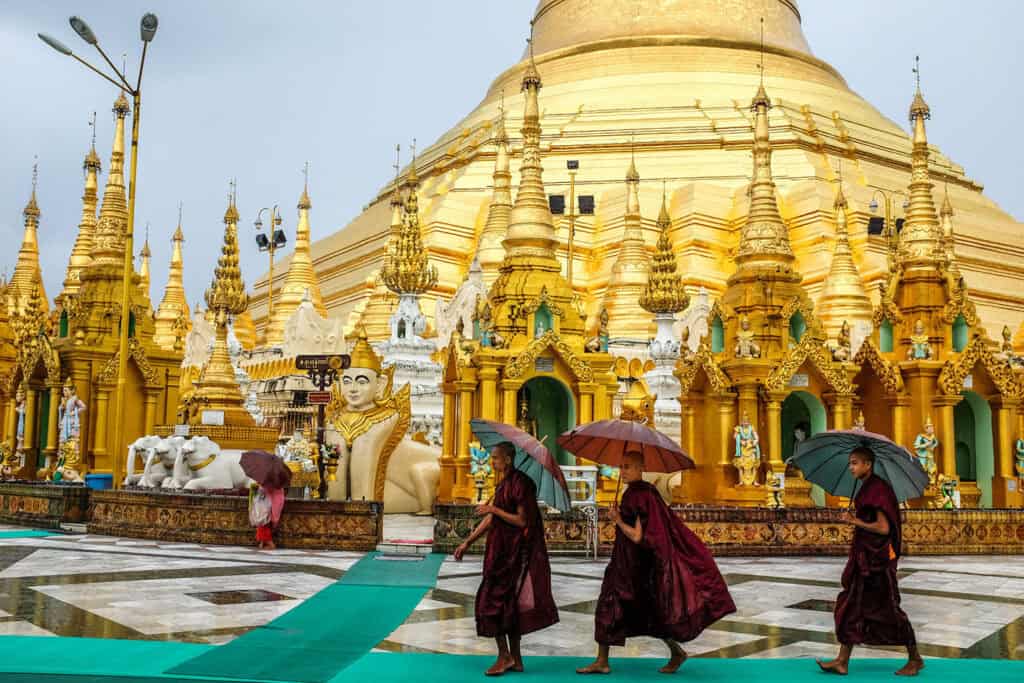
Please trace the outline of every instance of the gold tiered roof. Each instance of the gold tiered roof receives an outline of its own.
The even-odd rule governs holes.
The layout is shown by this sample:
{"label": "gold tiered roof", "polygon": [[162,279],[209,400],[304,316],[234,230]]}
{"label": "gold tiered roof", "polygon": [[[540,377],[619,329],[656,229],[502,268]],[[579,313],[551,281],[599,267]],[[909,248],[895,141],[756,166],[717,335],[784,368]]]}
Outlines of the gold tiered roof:
{"label": "gold tiered roof", "polygon": [[667,207],[667,198],[663,195],[657,226],[659,230],[659,236],[647,283],[639,302],[641,307],[654,314],[673,314],[683,310],[689,305],[689,299],[683,287],[683,282],[677,271],[677,262],[671,239],[672,222]]}
{"label": "gold tiered roof", "polygon": [[272,318],[267,328],[265,341],[268,346],[282,344],[284,340],[284,330],[287,322],[302,301],[307,291],[314,307],[320,315],[326,317],[326,310],[323,303],[318,280],[310,256],[310,237],[311,231],[309,213],[312,206],[307,183],[304,187],[297,205],[299,216],[296,230],[294,250],[289,263],[285,280],[279,291],[275,293],[275,304]]}
{"label": "gold tiered roof", "polygon": [[827,333],[833,337],[838,334],[844,321],[851,325],[870,322],[872,317],[872,307],[854,259],[849,239],[848,218],[848,203],[840,183],[835,200],[836,241],[832,254],[832,262],[822,295],[818,302],[818,308]]}
{"label": "gold tiered roof", "polygon": [[105,189],[103,195],[91,257],[92,262],[108,265],[119,271],[123,268],[124,237],[126,233],[128,217],[124,173],[125,147],[125,118],[131,109],[123,91],[115,102],[113,110],[116,116],[114,142]]}
{"label": "gold tiered roof", "polygon": [[248,300],[241,274],[237,236],[237,224],[239,217],[233,193],[223,219],[225,226],[222,248],[210,287],[205,291],[205,299],[208,308],[216,316],[223,313],[225,317],[239,314],[246,310]]}
{"label": "gold tiered roof", "polygon": [[428,254],[423,244],[419,222],[418,193],[418,182],[415,170],[415,159],[413,159],[407,184],[407,193],[404,201],[401,228],[381,273],[382,280],[389,290],[397,294],[420,294],[430,289],[437,283],[437,270],[429,264]]}
{"label": "gold tiered roof", "polygon": [[941,244],[942,238],[936,209],[932,193],[933,184],[931,180],[929,166],[929,148],[925,123],[931,117],[930,108],[924,100],[919,83],[909,113],[913,134],[912,161],[909,204],[904,225],[899,237],[901,259],[909,265],[916,263],[931,263],[942,257]]}
{"label": "gold tiered roof", "polygon": [[605,299],[605,305],[609,314],[609,336],[613,339],[628,338],[638,340],[647,340],[652,322],[651,317],[637,307],[636,303],[642,294],[648,279],[648,265],[649,257],[645,247],[639,196],[640,176],[635,163],[635,158],[631,158],[625,179],[626,188],[622,238],[612,270]]}
{"label": "gold tiered roof", "polygon": [[98,188],[98,175],[101,170],[101,161],[95,149],[95,137],[83,163],[85,174],[85,184],[82,199],[82,212],[77,234],[69,259],[61,298],[77,294],[80,288],[80,272],[92,262],[90,254],[93,248],[97,222]]}
{"label": "gold tiered roof", "polygon": [[481,267],[484,273],[484,281],[488,286],[496,279],[498,270],[506,255],[502,243],[507,232],[512,208],[511,178],[509,140],[505,125],[504,106],[497,120],[494,138],[495,158],[493,176],[493,189],[486,220],[480,237],[477,255]]}
{"label": "gold tiered roof", "polygon": [[179,207],[178,223],[172,237],[173,243],[167,282],[162,299],[155,316],[155,327],[154,342],[164,348],[173,349],[179,333],[174,327],[178,324],[185,333],[191,329],[191,316],[183,285],[183,259],[182,246],[184,238],[181,222],[181,212]]}
{"label": "gold tiered roof", "polygon": [[34,168],[31,197],[23,210],[24,222],[23,238],[14,271],[7,285],[7,304],[13,311],[23,306],[31,299],[36,288],[42,292],[43,310],[48,310],[48,305],[43,284],[39,259],[38,227],[41,213],[38,206],[36,196],[36,180],[37,172]]}

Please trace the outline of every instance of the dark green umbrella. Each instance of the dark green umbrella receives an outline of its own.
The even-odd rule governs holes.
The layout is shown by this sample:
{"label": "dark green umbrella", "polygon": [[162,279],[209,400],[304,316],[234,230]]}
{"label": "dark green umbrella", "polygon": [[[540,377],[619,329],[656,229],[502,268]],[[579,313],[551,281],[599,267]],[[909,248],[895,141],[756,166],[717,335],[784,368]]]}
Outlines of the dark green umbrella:
{"label": "dark green umbrella", "polygon": [[801,470],[805,479],[820,486],[831,495],[853,498],[861,484],[849,471],[849,453],[857,447],[866,447],[875,454],[873,472],[891,485],[899,502],[922,496],[929,483],[929,476],[917,459],[906,449],[884,436],[862,430],[849,430],[830,430],[811,437],[800,444],[795,454],[786,461]]}

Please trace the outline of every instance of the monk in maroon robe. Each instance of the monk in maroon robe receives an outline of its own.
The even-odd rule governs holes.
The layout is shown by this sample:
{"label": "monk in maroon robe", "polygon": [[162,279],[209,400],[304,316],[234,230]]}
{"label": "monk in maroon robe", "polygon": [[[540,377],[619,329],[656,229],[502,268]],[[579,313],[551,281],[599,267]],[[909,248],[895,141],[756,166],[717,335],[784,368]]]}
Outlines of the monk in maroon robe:
{"label": "monk in maroon robe", "polygon": [[493,503],[478,506],[476,512],[485,518],[453,554],[458,562],[477,538],[487,532],[482,581],[476,596],[475,611],[478,635],[495,638],[498,650],[498,659],[485,673],[490,676],[501,675],[508,671],[523,672],[523,664],[520,648],[521,636],[557,623],[559,619],[551,588],[551,575],[541,514],[537,502],[535,485],[530,477],[514,468],[515,447],[509,443],[501,443],[491,450],[491,464],[497,476],[504,475],[495,492]]}
{"label": "monk in maroon robe", "polygon": [[925,665],[917,649],[915,635],[908,617],[900,606],[900,596],[897,583],[897,564],[901,551],[901,518],[898,501],[890,485],[873,473],[874,453],[866,447],[859,447],[850,452],[849,470],[862,484],[854,499],[855,514],[844,512],[843,521],[855,527],[848,560],[842,576],[842,590],[836,601],[835,614],[836,636],[841,645],[838,658],[827,662],[817,661],[823,671],[847,675],[850,656],[855,645],[901,645],[907,647],[908,661],[896,674],[915,677]]}
{"label": "monk in maroon robe", "polygon": [[680,645],[695,638],[708,626],[736,609],[725,582],[706,546],[679,519],[662,499],[655,486],[642,480],[643,460],[639,454],[627,454],[620,470],[620,479],[628,485],[620,507],[613,505],[608,515],[616,525],[616,535],[610,562],[606,569],[595,615],[595,638],[599,646],[597,660],[576,672],[585,674],[610,672],[609,655],[610,645],[623,646],[627,637],[650,636],[662,639],[670,650],[671,660],[659,671],[673,674],[688,657]]}

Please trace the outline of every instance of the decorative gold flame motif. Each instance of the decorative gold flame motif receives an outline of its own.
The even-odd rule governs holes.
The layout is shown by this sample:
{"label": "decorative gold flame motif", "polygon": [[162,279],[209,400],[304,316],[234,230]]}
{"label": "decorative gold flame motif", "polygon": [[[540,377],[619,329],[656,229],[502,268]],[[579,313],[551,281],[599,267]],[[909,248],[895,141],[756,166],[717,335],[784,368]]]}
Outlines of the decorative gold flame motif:
{"label": "decorative gold flame motif", "polygon": [[397,294],[420,294],[432,288],[437,282],[437,270],[429,264],[428,254],[423,244],[419,220],[418,200],[417,196],[418,184],[415,173],[415,159],[410,169],[407,194],[404,202],[401,228],[385,261],[381,274],[382,280],[389,290]]}
{"label": "decorative gold flame motif", "polygon": [[676,313],[685,309],[689,304],[689,299],[684,290],[682,281],[677,271],[677,263],[670,238],[671,220],[667,207],[667,201],[664,195],[657,224],[659,231],[659,237],[647,284],[639,300],[640,306],[651,313]]}

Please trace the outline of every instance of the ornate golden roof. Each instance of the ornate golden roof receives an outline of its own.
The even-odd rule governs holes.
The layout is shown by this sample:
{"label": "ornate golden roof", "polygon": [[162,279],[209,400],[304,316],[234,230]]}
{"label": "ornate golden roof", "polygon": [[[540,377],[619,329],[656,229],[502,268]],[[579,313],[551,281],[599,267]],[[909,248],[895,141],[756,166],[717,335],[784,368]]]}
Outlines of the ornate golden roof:
{"label": "ornate golden roof", "polygon": [[659,238],[648,278],[647,284],[639,301],[641,307],[654,314],[673,314],[683,310],[689,305],[689,298],[685,292],[682,280],[677,271],[677,261],[674,253],[670,235],[672,224],[667,205],[667,198],[664,193],[658,219]]}

